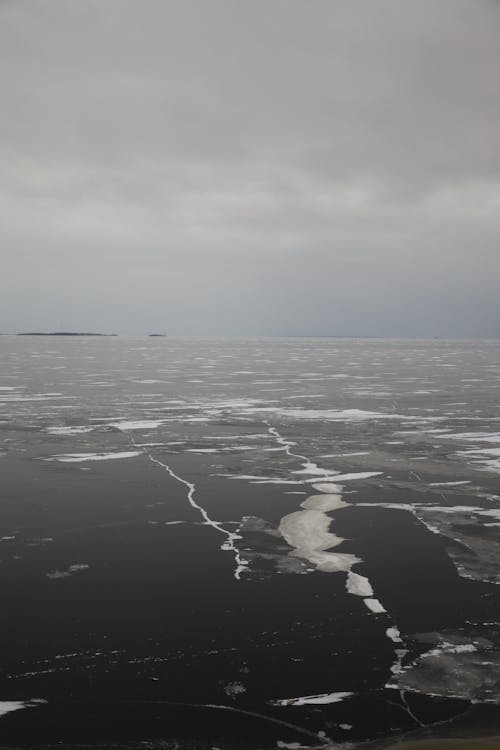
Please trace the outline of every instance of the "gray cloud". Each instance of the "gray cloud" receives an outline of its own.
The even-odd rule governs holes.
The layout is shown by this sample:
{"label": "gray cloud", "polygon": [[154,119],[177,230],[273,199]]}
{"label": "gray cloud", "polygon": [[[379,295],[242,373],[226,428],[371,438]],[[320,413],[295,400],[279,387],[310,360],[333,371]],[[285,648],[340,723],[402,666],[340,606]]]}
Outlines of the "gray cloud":
{"label": "gray cloud", "polygon": [[175,334],[307,334],[500,336],[497,282],[500,277],[500,4],[483,0],[240,0],[143,0],[74,0],[5,0],[0,5],[0,79],[2,92],[0,202],[3,217],[1,233],[0,327],[6,330],[59,327],[111,329],[130,334],[162,329]]}

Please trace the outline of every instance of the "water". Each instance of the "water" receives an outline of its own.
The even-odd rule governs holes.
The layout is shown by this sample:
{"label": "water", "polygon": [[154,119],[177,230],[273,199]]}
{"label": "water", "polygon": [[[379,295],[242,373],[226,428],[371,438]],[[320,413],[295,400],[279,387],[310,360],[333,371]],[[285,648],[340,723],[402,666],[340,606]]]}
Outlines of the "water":
{"label": "water", "polygon": [[276,747],[278,742],[310,746],[383,739],[460,716],[462,723],[495,722],[500,693],[500,546],[500,463],[499,342],[405,341],[314,339],[225,339],[5,337],[0,338],[0,465],[2,469],[0,564],[3,616],[1,620],[0,742],[17,746],[57,743],[116,746],[166,740],[220,747]]}

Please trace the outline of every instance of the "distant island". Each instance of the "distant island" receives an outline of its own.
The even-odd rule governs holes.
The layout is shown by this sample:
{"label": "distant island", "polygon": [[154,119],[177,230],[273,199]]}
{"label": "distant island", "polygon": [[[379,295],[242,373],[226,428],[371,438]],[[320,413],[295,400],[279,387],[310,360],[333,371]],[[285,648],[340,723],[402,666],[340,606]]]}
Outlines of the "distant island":
{"label": "distant island", "polygon": [[149,337],[166,337],[166,334],[154,333],[150,334],[149,333]]}
{"label": "distant island", "polygon": [[117,336],[117,334],[110,334],[90,332],[22,332],[15,335],[22,336],[99,336],[103,337],[110,336]]}

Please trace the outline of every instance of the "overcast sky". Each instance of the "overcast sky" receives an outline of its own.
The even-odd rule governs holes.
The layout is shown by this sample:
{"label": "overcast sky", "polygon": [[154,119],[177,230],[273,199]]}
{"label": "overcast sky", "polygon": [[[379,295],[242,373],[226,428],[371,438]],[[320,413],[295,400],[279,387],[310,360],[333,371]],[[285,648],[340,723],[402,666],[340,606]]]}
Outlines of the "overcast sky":
{"label": "overcast sky", "polygon": [[0,242],[0,331],[55,329],[98,330],[134,334],[164,331],[173,335],[261,335],[500,336],[500,2],[496,0],[0,0]]}

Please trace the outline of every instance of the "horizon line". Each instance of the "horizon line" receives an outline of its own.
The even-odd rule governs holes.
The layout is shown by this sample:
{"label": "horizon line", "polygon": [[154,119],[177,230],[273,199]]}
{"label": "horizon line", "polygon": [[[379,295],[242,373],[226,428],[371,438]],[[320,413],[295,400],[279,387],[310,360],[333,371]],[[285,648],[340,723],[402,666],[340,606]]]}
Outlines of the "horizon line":
{"label": "horizon line", "polygon": [[496,336],[468,335],[400,335],[378,334],[333,334],[327,333],[287,334],[283,333],[249,334],[177,334],[155,333],[111,333],[96,331],[16,331],[14,332],[0,332],[0,336],[38,336],[63,337],[142,338],[167,338],[171,339],[188,338],[210,339],[215,338],[240,339],[259,339],[264,338],[275,339],[279,338],[310,339],[314,338],[333,339],[400,340],[443,341],[451,340],[466,341],[478,340],[487,341],[500,341],[500,334]]}

